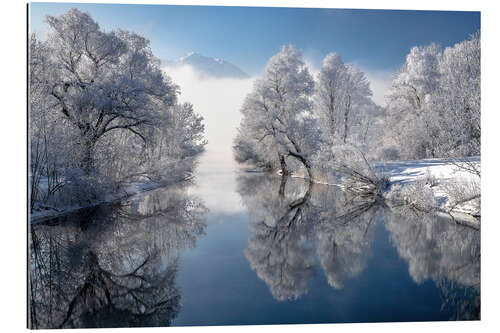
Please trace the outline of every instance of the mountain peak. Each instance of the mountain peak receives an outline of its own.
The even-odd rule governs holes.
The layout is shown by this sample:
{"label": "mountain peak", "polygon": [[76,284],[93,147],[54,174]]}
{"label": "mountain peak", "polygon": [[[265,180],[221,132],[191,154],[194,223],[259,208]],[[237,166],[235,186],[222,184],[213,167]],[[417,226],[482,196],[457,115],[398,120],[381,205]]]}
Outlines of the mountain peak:
{"label": "mountain peak", "polygon": [[190,52],[175,60],[166,62],[167,67],[180,67],[186,65],[190,66],[203,77],[230,78],[247,78],[250,76],[239,68],[231,63],[220,58],[211,58],[195,52]]}

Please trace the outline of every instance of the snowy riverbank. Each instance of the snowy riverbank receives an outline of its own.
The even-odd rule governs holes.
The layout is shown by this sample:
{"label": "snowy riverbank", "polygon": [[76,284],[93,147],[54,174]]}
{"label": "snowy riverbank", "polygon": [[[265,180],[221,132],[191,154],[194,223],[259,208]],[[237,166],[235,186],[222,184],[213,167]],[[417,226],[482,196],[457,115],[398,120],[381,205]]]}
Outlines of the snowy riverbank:
{"label": "snowy riverbank", "polygon": [[57,208],[48,207],[45,209],[41,209],[31,212],[28,216],[30,223],[38,223],[48,219],[66,215],[76,212],[79,210],[105,204],[109,204],[123,200],[131,196],[158,188],[165,185],[151,182],[147,183],[134,182],[126,186],[120,192],[105,195],[102,200],[94,201],[84,205],[75,205],[62,208]]}
{"label": "snowy riverbank", "polygon": [[[412,207],[423,212],[433,212],[451,218],[456,222],[479,228],[481,211],[480,206],[480,176],[458,167],[456,160],[441,158],[439,159],[405,160],[372,163],[372,167],[377,177],[387,179],[387,186],[380,190],[379,195],[385,199],[388,205],[394,208],[401,206]],[[334,177],[330,179],[324,175],[316,179],[315,183],[332,186],[346,187],[341,180]],[[480,156],[463,159],[470,166],[480,169]],[[305,173],[293,173],[292,177],[303,178],[308,178]],[[362,185],[361,192],[366,185]]]}
{"label": "snowy riverbank", "polygon": [[[392,197],[399,192],[407,201],[420,200],[419,204],[428,205],[439,213],[449,214],[453,218],[470,225],[479,226],[481,213],[480,204],[480,177],[457,167],[456,163],[448,159],[428,159],[424,160],[396,161],[374,164],[378,174],[382,174],[389,178],[390,186],[387,195],[388,199]],[[480,157],[467,158],[468,162],[480,168]],[[405,198],[406,193],[413,198]]]}

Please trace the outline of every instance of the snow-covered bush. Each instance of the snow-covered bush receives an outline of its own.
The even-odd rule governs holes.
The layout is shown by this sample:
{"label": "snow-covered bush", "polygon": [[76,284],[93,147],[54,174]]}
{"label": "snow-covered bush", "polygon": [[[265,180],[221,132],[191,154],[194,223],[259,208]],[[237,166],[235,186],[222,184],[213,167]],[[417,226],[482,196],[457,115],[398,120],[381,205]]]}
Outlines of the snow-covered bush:
{"label": "snow-covered bush", "polygon": [[459,179],[455,181],[450,181],[443,184],[443,191],[448,195],[448,200],[446,207],[448,211],[463,211],[475,216],[480,216],[481,204],[481,192],[479,179],[475,178],[471,178],[469,179]]}
{"label": "snow-covered bush", "polygon": [[330,152],[324,155],[327,160],[321,163],[328,166],[325,171],[329,170],[340,177],[340,181],[345,190],[352,193],[362,195],[380,195],[388,189],[390,183],[388,175],[378,173],[372,166],[362,151],[353,145],[341,143],[330,148]]}
{"label": "snow-covered bush", "polygon": [[48,202],[52,207],[59,208],[63,208],[68,206],[83,205],[87,205],[93,202],[104,200],[106,193],[117,191],[117,185],[110,178],[96,174],[86,175],[80,168],[66,171],[64,183],[60,191],[50,198]]}
{"label": "snow-covered bush", "polygon": [[431,212],[436,210],[438,206],[434,193],[430,187],[422,180],[418,180],[408,184],[396,184],[392,185],[390,190],[386,196],[387,201],[393,205],[398,206],[403,205],[411,209],[422,212]]}
{"label": "snow-covered bush", "polygon": [[438,185],[438,181],[437,179],[432,173],[430,169],[431,168],[427,168],[425,174],[425,179],[424,177],[425,184],[430,186],[431,187],[437,186]]}

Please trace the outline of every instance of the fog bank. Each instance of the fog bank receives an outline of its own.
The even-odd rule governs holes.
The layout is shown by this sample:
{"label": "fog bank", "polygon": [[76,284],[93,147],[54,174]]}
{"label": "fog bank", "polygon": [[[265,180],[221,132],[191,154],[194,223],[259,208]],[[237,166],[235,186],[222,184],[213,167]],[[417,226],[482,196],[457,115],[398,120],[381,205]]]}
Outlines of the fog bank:
{"label": "fog bank", "polygon": [[200,170],[212,169],[232,168],[235,164],[232,151],[233,140],[236,135],[241,116],[240,109],[246,96],[251,90],[254,78],[243,79],[223,78],[200,77],[192,67],[187,65],[180,67],[164,67],[165,71],[181,89],[180,101],[192,103],[197,113],[201,114],[204,118],[206,138],[208,142],[205,153],[200,160],[201,165]]}

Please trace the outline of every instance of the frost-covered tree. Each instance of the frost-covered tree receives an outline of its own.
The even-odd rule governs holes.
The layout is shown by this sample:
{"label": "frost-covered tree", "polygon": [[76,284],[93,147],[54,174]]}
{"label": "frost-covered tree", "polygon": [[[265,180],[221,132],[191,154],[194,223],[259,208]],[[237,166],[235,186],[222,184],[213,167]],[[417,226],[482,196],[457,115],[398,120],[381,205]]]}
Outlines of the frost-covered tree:
{"label": "frost-covered tree", "polygon": [[255,81],[252,92],[248,94],[241,110],[243,117],[240,124],[239,131],[234,143],[234,148],[236,160],[241,163],[245,162],[259,167],[280,168],[285,175],[290,172],[287,159],[292,157],[299,161],[307,170],[311,178],[311,157],[316,149],[320,138],[317,122],[312,113],[313,105],[311,97],[314,91],[314,81],[303,61],[301,52],[292,46],[283,46],[280,52],[270,58],[267,64],[263,75]]}
{"label": "frost-covered tree", "polygon": [[156,181],[176,179],[177,180],[191,178],[193,170],[196,165],[195,161],[198,155],[203,152],[205,143],[203,118],[194,112],[193,106],[189,103],[175,105],[166,111],[167,117],[157,120],[153,135],[150,136],[147,144],[126,133],[116,133],[99,144],[96,157],[102,170],[115,179],[125,180],[141,177]]}
{"label": "frost-covered tree", "polygon": [[[372,140],[378,125],[374,125],[379,108],[371,99],[372,92],[365,74],[353,66],[344,64],[340,56],[332,53],[325,58],[316,84],[301,59],[301,53],[292,46],[282,48],[281,52],[275,55],[269,60],[264,73],[255,83],[253,90],[247,97],[241,111],[243,116],[234,145],[235,158],[238,162],[269,169],[281,169],[283,174],[289,174],[292,170],[297,171],[297,165],[301,164],[307,169],[310,179],[313,170],[325,170],[329,168],[330,173],[335,159],[334,146],[354,145],[368,152],[377,140]],[[325,175],[316,173],[316,177]]]}
{"label": "frost-covered tree", "polygon": [[363,72],[351,65],[346,65],[338,54],[330,53],[325,58],[320,72],[318,75],[318,80],[315,97],[316,103],[316,110],[322,122],[327,140],[330,144],[337,142],[341,142],[346,143],[350,135],[350,131],[353,126],[354,119],[358,120],[360,118],[358,114],[353,118],[353,112],[358,113],[363,110],[362,108],[367,105],[374,106],[374,104],[371,100],[372,93],[367,79]]}
{"label": "frost-covered tree", "polygon": [[[30,156],[33,202],[46,201],[64,186],[65,197],[77,197],[75,193],[68,193],[70,187],[88,190],[88,195],[77,194],[85,200],[94,198],[99,194],[126,181],[150,179],[155,180],[190,178],[196,157],[202,151],[205,144],[203,118],[196,114],[190,104],[179,104],[176,99],[180,88],[160,69],[160,62],[153,54],[147,39],[134,33],[121,30],[103,31],[90,15],[74,8],[58,16],[47,16],[49,31],[45,40],[39,40],[33,35],[30,39],[29,57],[30,111]],[[41,196],[37,182],[41,176],[48,177],[55,171],[64,177],[52,177],[52,190]]]}
{"label": "frost-covered tree", "polygon": [[324,126],[324,132],[328,137],[331,144],[339,131],[342,119],[342,115],[345,104],[345,84],[348,74],[346,66],[339,55],[335,53],[330,53],[324,58],[321,70],[318,76],[318,83],[316,87],[315,102],[316,100],[316,110],[322,120],[321,124]]}
{"label": "frost-covered tree", "polygon": [[448,145],[442,149],[442,153],[451,156],[480,156],[481,130],[480,116],[481,100],[481,87],[480,83],[481,75],[480,60],[481,56],[480,35],[478,31],[467,40],[445,49],[441,58],[440,69],[441,74],[439,95],[435,101],[438,112],[445,115],[442,126],[443,131],[441,133]]}
{"label": "frost-covered tree", "polygon": [[[394,78],[387,111],[387,134],[386,141],[392,141],[398,148],[402,158],[450,157],[454,158],[480,155],[480,52],[480,35],[478,31],[468,39],[443,50],[436,44],[412,48],[403,66]],[[481,171],[472,165],[460,165],[479,175]]]}
{"label": "frost-covered tree", "polygon": [[356,109],[371,102],[372,93],[367,79],[363,72],[352,66],[347,67],[348,76],[346,81],[345,102],[343,116],[344,130],[342,140],[346,144],[349,133],[351,111]]}
{"label": "frost-covered tree", "polygon": [[366,153],[372,153],[378,140],[376,136],[380,127],[378,116],[380,109],[371,99],[372,94],[369,82],[363,72],[351,65],[344,63],[338,54],[330,53],[324,58],[321,70],[318,75],[315,96],[315,115],[319,120],[323,137],[320,150],[315,156],[313,163],[317,171],[316,175],[322,177],[324,181],[339,181],[330,179],[333,173],[342,174],[348,178],[358,175],[364,174],[364,181],[372,182],[373,176],[367,167]]}
{"label": "frost-covered tree", "polygon": [[391,90],[388,96],[388,127],[399,147],[403,158],[414,158],[437,157],[436,144],[438,132],[436,125],[435,115],[430,104],[431,95],[436,92],[439,86],[439,63],[441,55],[441,48],[435,44],[423,47],[413,47],[407,56],[406,61],[398,73],[394,77]]}
{"label": "frost-covered tree", "polygon": [[94,167],[94,148],[98,141],[108,133],[121,130],[128,131],[144,141],[148,140],[148,126],[152,126],[158,119],[166,116],[165,110],[175,104],[178,87],[161,71],[158,60],[153,56],[147,39],[136,34],[120,30],[109,32],[102,31],[97,23],[86,13],[73,9],[57,17],[48,16],[47,20],[50,30],[47,42],[47,47],[50,54],[50,73],[45,77],[48,92],[53,98],[55,111],[60,112],[74,128],[78,132],[83,153],[81,164],[86,173],[90,173]]}
{"label": "frost-covered tree", "polygon": [[[30,208],[32,209],[38,201],[44,201],[47,197],[57,192],[61,188],[60,172],[59,168],[64,156],[69,156],[71,151],[68,147],[66,138],[67,134],[61,129],[65,127],[57,121],[57,117],[51,110],[50,98],[47,93],[45,83],[43,79],[44,73],[48,73],[50,69],[49,65],[48,54],[46,46],[38,40],[33,33],[30,37],[29,52],[30,56],[29,71],[29,99],[30,115],[29,119],[30,137],[30,157],[29,172],[31,176],[30,189]],[[47,186],[46,191],[40,191],[40,182],[44,175],[47,179]]]}

